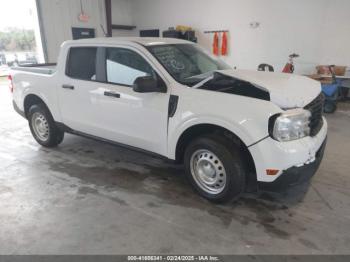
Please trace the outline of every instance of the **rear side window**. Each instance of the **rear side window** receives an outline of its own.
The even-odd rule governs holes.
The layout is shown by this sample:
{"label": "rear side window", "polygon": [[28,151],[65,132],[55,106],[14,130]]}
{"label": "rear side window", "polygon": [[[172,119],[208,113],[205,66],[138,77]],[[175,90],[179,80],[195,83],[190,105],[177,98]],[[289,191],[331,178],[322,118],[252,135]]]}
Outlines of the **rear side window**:
{"label": "rear side window", "polygon": [[120,48],[107,48],[106,63],[107,82],[117,84],[129,86],[133,85],[136,78],[144,76],[153,76],[156,80],[156,73],[144,58],[137,53],[131,50]]}
{"label": "rear side window", "polygon": [[77,48],[70,48],[66,72],[67,75],[73,78],[84,80],[96,80],[96,58],[97,48],[91,47],[81,47]]}

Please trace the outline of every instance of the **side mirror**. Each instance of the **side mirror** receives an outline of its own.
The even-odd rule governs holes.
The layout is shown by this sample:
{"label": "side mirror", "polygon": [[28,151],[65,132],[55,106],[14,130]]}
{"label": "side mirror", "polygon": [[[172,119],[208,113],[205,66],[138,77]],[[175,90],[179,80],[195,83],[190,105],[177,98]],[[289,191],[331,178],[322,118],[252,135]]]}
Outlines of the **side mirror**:
{"label": "side mirror", "polygon": [[140,93],[150,93],[155,92],[166,93],[167,90],[166,89],[165,83],[161,80],[157,80],[150,76],[145,76],[143,77],[139,77],[134,81],[133,88],[134,91]]}

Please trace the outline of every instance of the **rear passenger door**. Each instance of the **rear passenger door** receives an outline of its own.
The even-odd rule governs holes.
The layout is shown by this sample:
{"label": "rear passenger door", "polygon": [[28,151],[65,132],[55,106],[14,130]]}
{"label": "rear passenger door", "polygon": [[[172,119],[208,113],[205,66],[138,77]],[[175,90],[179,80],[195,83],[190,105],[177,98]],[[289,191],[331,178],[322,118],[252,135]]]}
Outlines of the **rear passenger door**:
{"label": "rear passenger door", "polygon": [[98,97],[94,94],[98,88],[98,84],[96,81],[97,72],[96,67],[98,48],[96,47],[71,47],[68,53],[65,72],[63,76],[62,86],[58,87],[58,94],[61,114],[64,124],[70,128],[88,134],[95,135],[99,133],[99,128],[96,122],[98,105],[96,103]]}

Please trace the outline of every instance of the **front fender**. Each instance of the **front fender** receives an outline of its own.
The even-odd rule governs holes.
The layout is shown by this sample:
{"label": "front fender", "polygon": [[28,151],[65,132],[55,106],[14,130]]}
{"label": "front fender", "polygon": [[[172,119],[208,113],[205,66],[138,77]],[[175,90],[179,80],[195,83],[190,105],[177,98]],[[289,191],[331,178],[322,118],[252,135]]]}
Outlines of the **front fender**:
{"label": "front fender", "polygon": [[176,125],[175,121],[171,121],[169,124],[168,143],[168,156],[171,160],[176,158],[176,150],[177,144],[181,136],[184,132],[190,128],[198,125],[207,124],[214,125],[226,129],[231,132],[235,134],[239,138],[240,138],[245,145],[248,146],[254,143],[260,139],[267,135],[267,129],[265,133],[260,129],[259,131],[257,127],[247,131],[246,122],[242,123],[235,123],[224,119],[220,119],[216,117],[212,116],[197,116],[188,119]]}
{"label": "front fender", "polygon": [[168,157],[172,159],[176,158],[176,148],[179,138],[187,129],[200,124],[206,124],[215,125],[228,130],[236,135],[247,147],[268,136],[268,124],[270,116],[283,111],[279,107],[269,101],[231,94],[200,89],[195,89],[181,86],[177,86],[172,89],[173,94],[179,96],[177,111],[173,117],[169,118],[168,131]]}

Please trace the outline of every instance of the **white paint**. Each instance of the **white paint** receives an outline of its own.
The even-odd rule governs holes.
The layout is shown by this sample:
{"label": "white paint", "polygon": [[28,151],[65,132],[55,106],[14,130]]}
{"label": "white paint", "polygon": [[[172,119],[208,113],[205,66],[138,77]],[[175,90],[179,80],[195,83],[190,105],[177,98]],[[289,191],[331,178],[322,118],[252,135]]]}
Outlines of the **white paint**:
{"label": "white paint", "polygon": [[[265,182],[270,182],[275,180],[283,171],[295,166],[302,166],[308,163],[315,161],[315,157],[327,137],[328,123],[324,117],[324,120],[323,126],[317,135],[313,137],[308,136],[301,139],[287,142],[279,142],[271,138],[268,138],[249,148],[256,165],[256,170],[258,170],[258,177],[261,176],[260,179]],[[267,176],[265,172],[269,168],[280,170],[277,176]]]}
{"label": "white paint", "polygon": [[303,108],[319,95],[321,92],[321,86],[319,82],[306,77],[293,74],[289,74],[273,72],[264,72],[252,70],[227,70],[225,71],[221,71],[222,73],[251,83],[264,90],[269,92],[271,101],[282,108]]}
{"label": "white paint", "polygon": [[[349,40],[350,28],[350,17],[347,13],[350,9],[350,0],[297,0],[293,1],[287,0],[179,0],[133,0],[131,3],[133,20],[139,29],[146,29],[159,28],[163,30],[176,25],[185,25],[192,26],[197,32],[200,44],[210,50],[212,41],[212,35],[205,35],[201,32],[206,30],[225,29],[230,30],[229,41],[229,56],[225,59],[228,64],[244,69],[256,69],[259,63],[268,63],[273,65],[276,71],[281,71],[287,60],[289,54],[295,52],[302,56],[296,60],[296,73],[310,73],[314,71],[315,65],[324,63],[345,65],[350,64]],[[253,22],[259,22],[260,26],[254,30],[249,26]]]}
{"label": "white paint", "polygon": [[[256,167],[258,181],[271,182],[279,176],[266,176],[266,169],[280,169],[279,175],[285,170],[291,167],[302,165],[315,158],[316,153],[327,135],[327,124],[325,119],[321,131],[315,136],[287,142],[281,142],[268,138],[254,144],[268,135],[268,124],[270,116],[283,112],[274,100],[268,101],[242,96],[191,88],[176,82],[150,53],[146,48],[135,43],[141,39],[134,38],[124,39],[106,38],[72,41],[68,41],[63,44],[57,67],[57,71],[52,75],[16,70],[12,71],[14,86],[13,98],[18,107],[23,110],[24,98],[29,94],[34,94],[40,97],[45,102],[56,121],[61,122],[77,131],[135,147],[160,154],[174,160],[176,149],[180,137],[188,128],[202,124],[213,124],[229,130],[235,134],[248,146],[251,153]],[[157,72],[167,85],[167,93],[136,93],[131,87],[98,82],[73,79],[65,75],[66,57],[71,46],[110,46],[127,48],[141,55]],[[285,97],[289,98],[289,102],[296,104],[301,98],[305,102],[312,100],[319,92],[319,86],[312,86],[317,82],[302,76],[273,73],[238,71],[230,72],[235,76],[259,85],[272,93],[271,97],[279,102]],[[168,107],[170,94],[180,97],[174,117],[168,118]],[[113,98],[103,95],[106,91],[120,94],[119,98]],[[140,40],[146,45],[151,45],[159,39],[144,39]],[[182,43],[184,41],[171,39],[167,42],[163,40],[163,44]],[[63,84],[73,85],[76,89],[70,90],[61,88]],[[283,88],[283,92],[277,92],[279,87]],[[304,97],[299,97],[302,89]]]}

